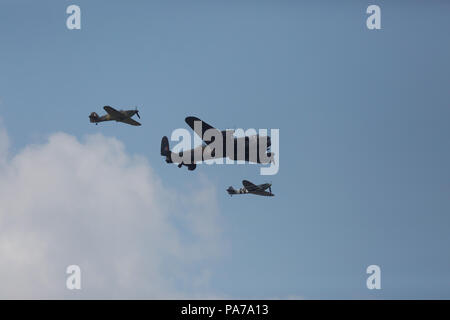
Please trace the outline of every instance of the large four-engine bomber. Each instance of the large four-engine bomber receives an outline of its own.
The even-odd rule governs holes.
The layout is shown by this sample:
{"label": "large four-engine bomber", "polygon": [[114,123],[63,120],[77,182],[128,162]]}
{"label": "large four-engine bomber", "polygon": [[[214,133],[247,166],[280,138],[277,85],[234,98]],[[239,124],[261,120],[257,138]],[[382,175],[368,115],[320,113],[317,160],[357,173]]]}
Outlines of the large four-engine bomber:
{"label": "large four-engine bomber", "polygon": [[[161,142],[161,155],[165,157],[167,163],[178,163],[178,167],[187,166],[188,170],[195,170],[197,165],[196,162],[208,160],[218,157],[228,157],[233,160],[243,160],[248,162],[261,163],[268,163],[273,162],[274,153],[269,151],[271,144],[270,136],[261,136],[257,135],[239,138],[234,137],[232,140],[232,152],[226,147],[227,136],[230,132],[227,130],[220,131],[198,118],[190,116],[185,119],[186,122],[203,141],[203,145],[193,149],[183,152],[177,154],[170,151],[168,138],[164,136]],[[109,106],[104,106],[104,110],[108,113],[100,117],[96,112],[92,112],[89,117],[91,123],[95,123],[96,125],[100,122],[111,121],[121,122],[135,126],[141,126],[141,124],[131,118],[136,114],[140,120],[139,112],[137,108],[129,110],[117,110]],[[235,190],[231,185],[227,190],[229,196],[240,194],[253,194],[263,196],[274,196],[271,190],[271,183],[267,183],[256,185],[247,180],[242,180],[243,188]],[[204,155],[205,148],[212,144],[215,140],[214,136],[222,137],[223,148],[220,144],[218,150],[223,152],[220,155],[210,154],[210,158],[206,159]],[[244,146],[243,153],[239,155],[238,148],[239,144]],[[253,151],[257,151],[255,159],[250,156]],[[197,159],[193,156],[200,153],[202,159]],[[265,153],[264,157],[259,156],[260,149]],[[182,155],[189,154],[187,158]],[[205,135],[212,136],[208,139]]]}

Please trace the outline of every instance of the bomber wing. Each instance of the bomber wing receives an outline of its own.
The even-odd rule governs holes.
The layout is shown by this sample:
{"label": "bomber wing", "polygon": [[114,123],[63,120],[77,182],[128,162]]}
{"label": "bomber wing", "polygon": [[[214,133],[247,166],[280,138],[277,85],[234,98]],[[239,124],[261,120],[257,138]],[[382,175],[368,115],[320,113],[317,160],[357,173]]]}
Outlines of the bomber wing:
{"label": "bomber wing", "polygon": [[[210,131],[207,133],[215,136],[218,135],[222,135],[222,132],[196,117],[189,116],[191,117],[186,117],[185,121],[191,128],[207,145],[214,141],[214,139],[210,140],[206,140],[205,141],[204,136],[207,130],[215,130],[215,133],[214,131],[212,132]],[[200,123],[197,123],[197,129],[195,125],[197,121],[198,122]]]}

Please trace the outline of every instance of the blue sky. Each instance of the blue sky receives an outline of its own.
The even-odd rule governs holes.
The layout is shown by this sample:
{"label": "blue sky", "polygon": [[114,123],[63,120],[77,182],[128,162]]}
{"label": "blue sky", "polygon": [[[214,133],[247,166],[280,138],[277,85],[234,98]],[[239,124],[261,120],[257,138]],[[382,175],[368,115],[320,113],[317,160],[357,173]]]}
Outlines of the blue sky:
{"label": "blue sky", "polygon": [[[133,1],[7,1],[0,4],[0,116],[11,140],[11,154],[17,153],[27,145],[45,143],[48,136],[56,132],[64,132],[78,138],[97,133],[123,141],[129,154],[143,154],[166,187],[182,193],[206,178],[215,187],[223,238],[227,248],[219,258],[208,264],[210,272],[208,287],[214,294],[240,298],[450,298],[450,196],[450,89],[449,3],[444,1],[332,1]],[[202,165],[192,172],[167,165],[159,154],[160,138],[178,128],[187,128],[183,118],[194,115],[219,128],[278,128],[280,132],[280,170],[276,176],[260,176],[257,165],[212,166]],[[138,128],[114,123],[91,125],[87,116],[93,111],[101,113],[103,104],[119,108],[138,105],[144,126]],[[243,196],[230,198],[224,190],[229,186],[239,187],[243,178],[258,183],[273,181],[274,198]],[[381,5],[382,30],[371,31],[366,28],[366,7],[371,4]],[[372,264],[380,265],[382,272],[382,290],[367,290],[365,269]],[[82,29],[70,31],[66,27],[66,9],[71,3],[81,6]]]}

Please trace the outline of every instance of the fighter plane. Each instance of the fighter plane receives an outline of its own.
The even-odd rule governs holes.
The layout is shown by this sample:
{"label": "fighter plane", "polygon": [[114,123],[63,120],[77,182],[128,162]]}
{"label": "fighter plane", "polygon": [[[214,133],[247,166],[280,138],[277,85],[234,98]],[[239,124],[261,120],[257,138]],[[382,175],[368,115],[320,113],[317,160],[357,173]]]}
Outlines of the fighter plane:
{"label": "fighter plane", "polygon": [[[258,185],[254,185],[254,184],[246,180],[243,180],[242,183],[244,187],[238,190],[234,189],[231,185],[227,190],[228,194],[231,196],[235,194],[253,194],[263,196],[274,196],[274,195],[271,190],[271,183],[266,183]],[[269,189],[269,192],[268,192],[264,190]]]}
{"label": "fighter plane", "polygon": [[119,111],[109,106],[104,106],[104,110],[108,113],[100,117],[98,115],[96,112],[92,112],[89,117],[91,123],[95,123],[96,125],[100,122],[107,121],[111,121],[115,120],[117,122],[121,122],[135,126],[141,126],[141,124],[130,117],[134,116],[136,114],[140,120],[139,110],[138,112],[137,108],[133,110],[121,110]]}
{"label": "fighter plane", "polygon": [[[243,160],[247,162],[251,162],[261,164],[266,164],[274,161],[274,153],[268,151],[271,145],[271,141],[269,136],[263,136],[255,135],[236,138],[238,137],[226,138],[233,135],[233,131],[227,130],[220,131],[212,126],[196,117],[185,117],[185,121],[203,141],[203,145],[193,149],[174,153],[170,150],[168,138],[164,136],[161,142],[161,156],[165,157],[167,163],[178,163],[178,167],[187,166],[188,170],[195,170],[198,161],[202,161],[227,157],[232,160]],[[222,145],[218,145],[216,149],[209,147],[212,149],[210,154],[204,151],[207,147],[212,146],[215,141],[216,137],[222,137]],[[259,152],[262,147],[266,157],[261,158]],[[226,148],[227,141],[231,140],[231,148]],[[222,151],[221,154],[216,155],[216,150]],[[238,150],[238,146],[243,147]]]}

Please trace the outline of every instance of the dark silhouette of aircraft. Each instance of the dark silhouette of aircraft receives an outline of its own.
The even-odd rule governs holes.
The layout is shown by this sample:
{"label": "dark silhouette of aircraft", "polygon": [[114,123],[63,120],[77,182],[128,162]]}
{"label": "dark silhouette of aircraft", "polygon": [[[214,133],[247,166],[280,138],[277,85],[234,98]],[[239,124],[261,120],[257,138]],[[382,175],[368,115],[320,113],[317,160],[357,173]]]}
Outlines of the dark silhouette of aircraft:
{"label": "dark silhouette of aircraft", "polygon": [[[271,190],[271,183],[266,183],[258,185],[256,185],[247,180],[243,180],[242,183],[244,187],[237,190],[235,189],[231,186],[227,189],[228,194],[230,194],[230,196],[238,194],[253,194],[263,196],[274,196],[274,195]],[[268,192],[264,190],[269,189],[269,192]]]}
{"label": "dark silhouette of aircraft", "polygon": [[[197,162],[202,161],[227,157],[232,160],[241,160],[261,164],[266,164],[274,161],[274,153],[268,151],[271,145],[271,141],[269,136],[264,136],[256,135],[241,137],[231,137],[231,147],[227,149],[227,135],[232,135],[234,130],[226,130],[220,131],[212,126],[196,117],[189,116],[184,120],[203,141],[203,145],[193,149],[179,152],[178,154],[171,151],[169,147],[169,140],[165,135],[161,142],[161,155],[165,157],[167,163],[178,163],[178,167],[187,166],[189,170],[195,170]],[[222,144],[218,145],[215,143],[216,137],[221,137]],[[265,157],[260,157],[260,149],[264,153]],[[204,152],[209,147],[210,152]]]}
{"label": "dark silhouette of aircraft", "polygon": [[112,121],[121,122],[135,126],[141,126],[141,124],[130,117],[134,116],[136,114],[140,120],[139,112],[136,107],[134,110],[121,110],[119,111],[109,106],[104,106],[104,110],[108,113],[107,114],[99,117],[96,112],[92,112],[89,117],[91,123],[95,123],[96,125],[100,122],[108,121]]}

